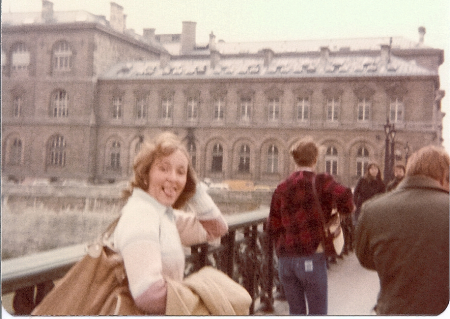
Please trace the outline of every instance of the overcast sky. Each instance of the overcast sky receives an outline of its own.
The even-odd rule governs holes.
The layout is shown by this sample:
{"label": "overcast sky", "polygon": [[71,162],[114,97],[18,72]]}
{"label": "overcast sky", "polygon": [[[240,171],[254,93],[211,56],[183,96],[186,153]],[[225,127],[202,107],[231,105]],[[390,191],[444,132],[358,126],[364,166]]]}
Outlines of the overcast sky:
{"label": "overcast sky", "polygon": [[[212,31],[218,40],[222,39],[228,42],[344,38],[382,37],[401,36],[416,41],[418,40],[418,26],[426,27],[425,44],[437,48],[445,50],[445,61],[450,51],[450,0],[293,0],[117,0],[113,2],[123,6],[127,19],[127,27],[142,35],[142,28],[155,28],[157,33],[181,33],[182,21],[197,21],[197,43],[206,44]],[[111,0],[53,0],[55,11],[83,10],[109,18]],[[445,147],[450,151],[450,110],[449,61],[440,66],[441,89],[445,90],[447,95],[443,100],[443,108],[447,115],[444,121]],[[41,12],[41,0],[2,0],[2,12]]]}

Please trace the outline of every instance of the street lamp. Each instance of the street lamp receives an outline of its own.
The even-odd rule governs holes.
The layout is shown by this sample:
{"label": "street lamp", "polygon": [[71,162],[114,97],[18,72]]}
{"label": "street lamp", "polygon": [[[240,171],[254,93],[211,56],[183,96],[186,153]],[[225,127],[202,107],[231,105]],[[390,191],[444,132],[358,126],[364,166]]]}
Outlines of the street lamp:
{"label": "street lamp", "polygon": [[394,143],[396,132],[394,124],[390,124],[389,121],[389,117],[387,117],[386,122],[384,126],[385,136],[385,154],[384,177],[386,182],[387,182],[391,179],[393,167],[394,165]]}
{"label": "street lamp", "polygon": [[394,177],[394,172],[395,154],[395,138],[396,132],[394,124],[391,125],[391,130],[389,135],[390,139],[391,146],[390,161],[390,172],[389,180],[392,180]]}
{"label": "street lamp", "polygon": [[405,146],[405,166],[406,166],[408,161],[410,148],[408,142],[407,142]]}

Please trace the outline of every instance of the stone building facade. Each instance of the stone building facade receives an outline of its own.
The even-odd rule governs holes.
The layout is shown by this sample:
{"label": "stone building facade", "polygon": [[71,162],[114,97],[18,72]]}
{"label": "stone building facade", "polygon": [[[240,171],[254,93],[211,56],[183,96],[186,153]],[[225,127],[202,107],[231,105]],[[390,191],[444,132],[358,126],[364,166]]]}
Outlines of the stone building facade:
{"label": "stone building facade", "polygon": [[[114,64],[125,59],[157,59],[164,48],[155,42],[145,40],[126,32],[123,19],[118,21],[115,25],[106,21],[104,17],[93,15],[87,12],[54,12],[52,3],[44,0],[42,13],[2,13],[2,169],[4,175],[19,179],[29,176],[36,177],[89,179],[93,177],[94,169],[92,158],[96,148],[97,128],[95,123],[97,78]],[[123,9],[115,4],[111,4],[111,16],[123,16]]]}
{"label": "stone building facade", "polygon": [[[317,170],[329,172],[346,185],[353,186],[364,171],[369,161],[377,161],[383,169],[385,156],[385,123],[395,123],[395,161],[404,163],[408,154],[425,145],[442,143],[442,113],[439,105],[444,93],[439,87],[438,67],[443,63],[443,51],[424,45],[425,28],[419,28],[418,42],[400,38],[334,39],[323,41],[298,41],[239,43],[217,42],[213,33],[205,45],[196,44],[195,22],[182,22],[182,34],[156,35],[154,29],[145,29],[143,37],[127,35],[124,29],[113,29],[109,22],[43,24],[33,29],[26,25],[6,26],[3,20],[3,46],[6,62],[3,66],[2,109],[3,113],[2,162],[3,174],[20,179],[27,175],[50,178],[79,178],[99,182],[124,180],[130,177],[133,158],[141,143],[164,130],[174,131],[186,141],[193,163],[200,178],[209,178],[214,181],[234,179],[253,181],[257,184],[275,185],[295,168],[288,154],[290,147],[303,136],[312,136],[322,148]],[[16,75],[13,55],[18,42],[26,44],[30,59],[25,74]],[[72,69],[59,72],[53,62],[62,42],[70,45]],[[59,115],[60,110],[53,105],[55,99],[70,110],[66,116]],[[64,89],[71,98],[62,101],[53,92]],[[20,116],[16,115],[17,97],[22,97]],[[120,6],[112,4],[112,10],[121,10]]]}

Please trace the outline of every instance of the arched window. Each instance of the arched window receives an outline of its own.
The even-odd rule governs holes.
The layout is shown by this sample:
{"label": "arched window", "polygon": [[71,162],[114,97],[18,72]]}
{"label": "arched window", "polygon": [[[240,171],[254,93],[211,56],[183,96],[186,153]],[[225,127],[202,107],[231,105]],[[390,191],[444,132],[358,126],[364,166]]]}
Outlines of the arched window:
{"label": "arched window", "polygon": [[326,167],[325,171],[329,174],[333,175],[337,175],[338,171],[338,153],[336,148],[332,146],[331,146],[327,148],[327,149],[325,157],[325,161]]}
{"label": "arched window", "polygon": [[141,149],[143,142],[144,141],[140,139],[136,144],[135,146],[134,153],[135,157],[138,154]]}
{"label": "arched window", "polygon": [[13,100],[13,117],[17,118],[21,116],[23,105],[23,100],[22,96],[15,96]]}
{"label": "arched window", "polygon": [[267,172],[270,173],[277,173],[278,171],[278,153],[279,155],[278,148],[274,145],[270,145],[268,149],[267,158]]}
{"label": "arched window", "polygon": [[212,172],[222,172],[223,158],[223,149],[222,145],[217,143],[217,144],[214,145],[212,153],[212,166],[211,168]]}
{"label": "arched window", "polygon": [[65,142],[64,137],[60,135],[55,135],[57,136],[53,136],[49,142],[48,147],[47,158],[47,162],[49,166],[60,167],[64,167],[65,165],[66,153],[66,146]]}
{"label": "arched window", "polygon": [[245,144],[241,146],[239,154],[239,162],[238,171],[241,172],[249,172],[250,170],[250,149],[248,145]]}
{"label": "arched window", "polygon": [[63,90],[59,90],[54,93],[53,92],[52,101],[52,116],[56,118],[63,117],[68,117],[69,110],[68,109],[68,94]]}
{"label": "arched window", "polygon": [[115,170],[119,170],[121,167],[120,157],[121,155],[121,147],[120,142],[116,141],[112,141],[109,148],[109,160],[110,158],[109,165],[110,169]]}
{"label": "arched window", "polygon": [[61,41],[56,44],[54,48],[53,55],[53,69],[56,71],[70,71],[72,67],[72,51],[70,48],[69,44],[65,41]]}
{"label": "arched window", "polygon": [[9,153],[9,164],[12,165],[20,165],[22,161],[22,141],[18,138],[14,138],[11,143]]}
{"label": "arched window", "polygon": [[369,154],[368,150],[364,147],[360,147],[357,152],[356,163],[356,175],[359,177],[365,176],[364,175],[367,170],[367,168],[369,161]]}
{"label": "arched window", "polygon": [[192,166],[195,170],[196,166],[196,146],[194,142],[189,142],[187,146],[188,151],[191,161]]}
{"label": "arched window", "polygon": [[14,72],[18,72],[28,70],[28,69],[30,62],[30,53],[24,43],[19,43],[14,46],[12,53],[11,61],[12,63],[12,71]]}

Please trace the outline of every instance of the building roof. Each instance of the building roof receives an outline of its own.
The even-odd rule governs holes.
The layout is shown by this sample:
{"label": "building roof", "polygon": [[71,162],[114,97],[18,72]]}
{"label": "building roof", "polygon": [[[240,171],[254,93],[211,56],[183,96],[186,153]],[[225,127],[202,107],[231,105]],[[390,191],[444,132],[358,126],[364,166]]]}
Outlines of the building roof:
{"label": "building roof", "polygon": [[59,24],[63,23],[84,22],[93,22],[98,23],[104,25],[109,25],[109,23],[104,16],[95,15],[90,13],[86,11],[68,11],[54,12],[51,21],[44,19],[41,12],[18,12],[14,13],[8,12],[2,12],[2,26],[11,26],[46,24]]}
{"label": "building roof", "polygon": [[[6,12],[2,12],[2,28],[13,26],[15,27],[22,26],[50,26],[66,24],[74,24],[93,23],[101,26],[113,32],[117,33],[117,31],[111,26],[109,21],[103,15],[96,15],[83,10],[77,11],[64,11],[52,12],[52,19],[44,19],[41,12],[20,12],[14,13]],[[146,38],[130,29],[123,30],[123,35],[130,37],[134,40],[145,44],[157,49],[159,51],[166,51],[166,49],[158,42],[154,40]]]}
{"label": "building roof", "polygon": [[[362,38],[326,39],[300,40],[278,41],[240,42],[227,42],[220,40],[215,44],[216,50],[222,54],[255,54],[264,49],[270,49],[276,53],[288,53],[311,52],[315,52],[319,51],[321,47],[327,47],[332,51],[378,51],[382,45],[391,45],[392,50],[437,50],[426,45],[422,42],[414,41],[399,36],[397,37],[384,37]],[[181,43],[179,42],[160,42],[173,56],[181,55]],[[197,45],[189,54],[194,56],[204,54],[209,54],[210,50],[208,45],[201,46]]]}
{"label": "building roof", "polygon": [[438,72],[419,66],[413,61],[408,61],[391,55],[389,63],[384,62],[380,56],[353,55],[341,57],[328,57],[325,62],[321,56],[309,57],[274,57],[268,66],[264,66],[264,57],[245,56],[221,59],[215,68],[210,68],[210,58],[196,59],[185,59],[171,60],[166,67],[161,67],[159,61],[132,61],[117,64],[99,78],[104,80],[117,79],[165,79],[169,80],[178,79],[239,78],[243,79],[250,78],[285,78],[348,77],[381,77],[404,76],[438,76]]}
{"label": "building roof", "polygon": [[374,38],[360,38],[338,39],[297,40],[293,41],[272,41],[250,42],[229,42],[219,41],[216,45],[217,50],[222,54],[240,54],[244,53],[249,54],[256,53],[265,48],[269,48],[276,53],[287,52],[291,52],[295,53],[302,52],[310,52],[319,51],[321,47],[327,47],[332,51],[376,51],[380,50],[381,45],[389,45],[392,39],[391,47],[393,50],[398,49],[433,49],[421,43],[409,40],[402,37],[376,37]]}

